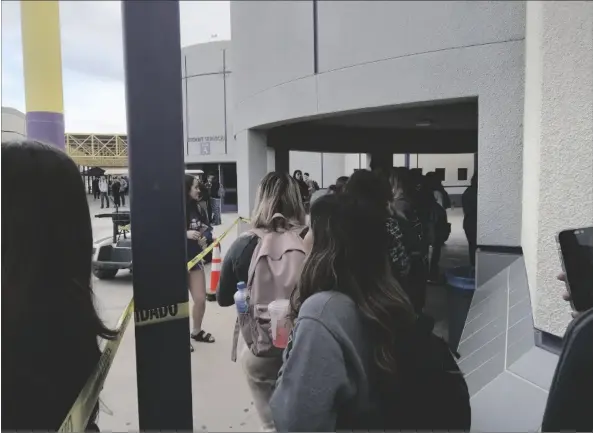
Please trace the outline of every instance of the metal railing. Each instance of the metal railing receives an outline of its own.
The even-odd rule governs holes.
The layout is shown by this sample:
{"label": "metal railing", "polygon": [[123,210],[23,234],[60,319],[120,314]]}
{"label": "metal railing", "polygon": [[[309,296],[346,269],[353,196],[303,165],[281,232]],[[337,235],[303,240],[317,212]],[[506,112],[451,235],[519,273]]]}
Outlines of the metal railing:
{"label": "metal railing", "polygon": [[74,133],[67,133],[65,136],[67,154],[79,165],[93,167],[128,167],[128,155],[127,136],[119,134],[96,134]]}

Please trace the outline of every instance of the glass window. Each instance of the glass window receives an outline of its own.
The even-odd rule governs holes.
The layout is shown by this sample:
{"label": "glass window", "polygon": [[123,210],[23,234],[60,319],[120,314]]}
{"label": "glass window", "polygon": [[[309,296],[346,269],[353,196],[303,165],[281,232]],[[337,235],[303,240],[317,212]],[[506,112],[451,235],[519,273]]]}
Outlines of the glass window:
{"label": "glass window", "polygon": [[436,168],[435,171],[436,174],[442,183],[445,179],[445,176],[446,172],[445,168]]}
{"label": "glass window", "polygon": [[468,179],[468,169],[466,168],[459,168],[458,171],[458,180],[461,181],[467,181]]}

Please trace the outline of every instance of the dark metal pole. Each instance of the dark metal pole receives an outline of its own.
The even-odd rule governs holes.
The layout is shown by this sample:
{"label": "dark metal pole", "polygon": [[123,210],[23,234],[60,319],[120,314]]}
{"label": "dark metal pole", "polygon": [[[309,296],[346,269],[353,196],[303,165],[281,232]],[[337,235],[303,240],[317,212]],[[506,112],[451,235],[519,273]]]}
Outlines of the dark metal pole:
{"label": "dark metal pole", "polygon": [[324,183],[324,155],[322,151],[321,153],[321,184],[323,187]]}
{"label": "dark metal pole", "polygon": [[[186,232],[185,228],[183,127],[179,11],[179,1],[123,1],[122,7],[130,177],[132,195],[131,204],[133,235],[133,279],[136,320],[135,330],[139,421],[140,430],[193,430],[192,410],[189,318],[173,305],[187,306]],[[178,320],[157,320],[168,315]]]}

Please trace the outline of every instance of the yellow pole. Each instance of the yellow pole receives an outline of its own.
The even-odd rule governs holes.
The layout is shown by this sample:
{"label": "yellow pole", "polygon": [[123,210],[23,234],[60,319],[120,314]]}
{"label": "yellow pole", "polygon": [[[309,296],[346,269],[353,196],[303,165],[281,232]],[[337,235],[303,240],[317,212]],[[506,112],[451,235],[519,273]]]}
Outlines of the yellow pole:
{"label": "yellow pole", "polygon": [[36,1],[32,0],[21,0],[21,23],[26,104],[27,135],[29,139],[42,141],[60,148],[64,150],[65,145],[64,136],[64,125],[60,27],[59,14],[59,2],[55,0]]}

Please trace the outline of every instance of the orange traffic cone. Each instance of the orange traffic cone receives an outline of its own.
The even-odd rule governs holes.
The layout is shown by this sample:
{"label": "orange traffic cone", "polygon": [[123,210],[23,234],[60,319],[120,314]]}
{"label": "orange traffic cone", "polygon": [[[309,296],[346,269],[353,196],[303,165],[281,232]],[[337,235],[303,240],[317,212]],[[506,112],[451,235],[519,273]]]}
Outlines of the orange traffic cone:
{"label": "orange traffic cone", "polygon": [[216,301],[216,290],[219,282],[222,262],[221,255],[221,248],[219,243],[213,250],[212,253],[211,272],[210,287],[207,293],[207,300],[211,302]]}

